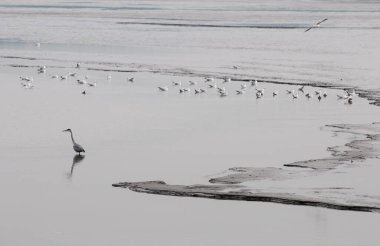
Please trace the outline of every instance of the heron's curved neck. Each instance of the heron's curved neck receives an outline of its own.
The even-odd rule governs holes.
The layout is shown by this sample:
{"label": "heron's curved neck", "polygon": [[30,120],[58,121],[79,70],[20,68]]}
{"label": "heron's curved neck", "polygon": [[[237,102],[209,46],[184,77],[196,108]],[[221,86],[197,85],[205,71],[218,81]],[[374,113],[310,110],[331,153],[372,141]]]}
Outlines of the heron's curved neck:
{"label": "heron's curved neck", "polygon": [[73,134],[70,130],[71,137],[73,144],[77,144],[76,143],[73,137]]}

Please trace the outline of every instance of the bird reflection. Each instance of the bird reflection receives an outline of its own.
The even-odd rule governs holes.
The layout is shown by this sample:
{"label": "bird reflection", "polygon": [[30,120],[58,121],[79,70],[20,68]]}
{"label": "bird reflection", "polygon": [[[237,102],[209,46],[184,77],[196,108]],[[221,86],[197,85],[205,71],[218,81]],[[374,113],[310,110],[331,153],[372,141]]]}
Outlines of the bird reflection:
{"label": "bird reflection", "polygon": [[67,174],[67,178],[70,179],[72,178],[74,171],[75,166],[81,162],[85,157],[84,155],[76,154],[78,155],[74,155],[73,159],[73,163],[72,164],[70,173]]}

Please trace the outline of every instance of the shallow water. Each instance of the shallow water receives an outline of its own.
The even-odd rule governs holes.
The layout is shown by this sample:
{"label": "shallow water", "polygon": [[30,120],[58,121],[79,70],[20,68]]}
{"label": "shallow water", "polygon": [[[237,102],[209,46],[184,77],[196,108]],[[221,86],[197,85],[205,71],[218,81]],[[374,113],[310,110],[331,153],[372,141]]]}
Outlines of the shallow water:
{"label": "shallow water", "polygon": [[[377,230],[380,224],[379,214],[335,211],[324,209],[246,202],[220,201],[145,195],[111,187],[112,183],[123,181],[162,180],[174,184],[206,183],[211,176],[234,166],[279,167],[286,163],[328,156],[327,147],[346,143],[351,136],[342,134],[337,137],[323,125],[340,123],[367,123],[380,120],[379,109],[358,98],[350,105],[336,99],[337,90],[326,90],[329,96],[320,102],[315,98],[308,101],[303,96],[293,101],[284,91],[298,87],[260,84],[268,93],[261,99],[256,99],[252,87],[244,96],[237,96],[232,92],[242,84],[236,81],[226,85],[231,95],[221,99],[211,89],[206,95],[178,94],[178,88],[170,86],[171,81],[197,80],[199,87],[204,87],[203,78],[146,72],[126,73],[109,72],[113,80],[107,81],[107,72],[86,70],[87,64],[81,70],[74,69],[75,61],[122,63],[124,67],[135,67],[182,68],[215,73],[224,73],[291,80],[342,82],[365,88],[377,88],[378,71],[376,62],[380,49],[378,42],[379,6],[376,2],[353,1],[340,4],[323,1],[296,3],[291,1],[277,2],[212,1],[207,2],[161,1],[128,2],[120,1],[84,1],[80,3],[37,2],[1,1],[0,16],[6,28],[0,29],[0,55],[45,58],[49,60],[1,59],[0,107],[2,114],[0,137],[0,192],[2,196],[0,231],[0,245],[105,245],[232,245],[250,245],[254,243],[269,245],[375,245],[379,238]],[[377,195],[376,163],[370,160],[358,167],[344,167],[320,179],[305,182],[315,186],[332,185],[337,178],[342,184]],[[121,21],[163,23],[266,26],[275,28],[237,28],[116,24]],[[98,83],[96,88],[78,86],[73,78],[66,81],[50,79],[51,74],[64,74],[70,71],[77,72],[79,77],[89,74],[90,80]],[[61,132],[68,127],[73,128],[75,139],[86,148],[85,158],[76,164],[68,133]],[[324,27],[304,35],[302,28],[328,14],[329,20]],[[19,84],[21,76],[34,76],[34,90],[24,90]],[[35,67],[9,67],[8,64],[41,65],[48,65],[47,75],[37,75]],[[169,85],[169,93],[158,93],[157,86]],[[134,84],[125,81],[127,76],[137,78]],[[274,98],[270,95],[273,90],[279,90],[279,96]],[[95,64],[100,67],[113,67],[109,64]],[[277,28],[281,23],[292,28]],[[40,48],[35,47],[34,42],[41,42]],[[233,64],[241,67],[236,70],[232,69]],[[287,184],[297,187],[297,182]],[[87,95],[80,94],[86,88]]]}

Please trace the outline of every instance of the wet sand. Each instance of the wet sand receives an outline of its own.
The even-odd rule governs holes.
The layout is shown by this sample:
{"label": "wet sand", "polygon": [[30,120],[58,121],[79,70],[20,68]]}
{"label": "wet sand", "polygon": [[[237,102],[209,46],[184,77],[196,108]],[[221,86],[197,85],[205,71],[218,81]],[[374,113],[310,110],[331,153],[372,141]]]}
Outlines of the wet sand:
{"label": "wet sand", "polygon": [[[246,186],[241,183],[264,180],[279,181],[303,177],[321,175],[325,172],[333,170],[342,165],[359,165],[359,163],[368,159],[379,159],[380,153],[380,145],[379,141],[380,123],[362,125],[329,125],[337,131],[348,133],[355,136],[354,140],[342,146],[335,146],[327,149],[333,153],[330,157],[284,164],[284,167],[295,167],[299,169],[269,168],[262,168],[238,167],[229,169],[232,173],[225,176],[217,177],[209,180],[210,183],[217,184],[228,184],[226,185],[195,185],[191,186],[175,185],[168,185],[162,181],[155,181],[128,183],[117,183],[112,186],[119,187],[128,188],[133,191],[162,195],[198,197],[225,200],[234,200],[253,201],[270,202],[295,205],[314,206],[334,209],[373,212],[380,212],[380,200],[378,195],[373,196],[365,194],[353,192],[351,187],[340,186],[340,179],[335,180],[333,186],[322,189],[318,187],[314,188],[309,188],[307,194],[300,194],[291,189],[288,191],[284,188],[281,193],[270,191],[282,186],[280,181],[277,187],[273,187],[273,181],[269,187],[262,187],[256,190],[254,183]],[[304,188],[300,185],[299,189]]]}

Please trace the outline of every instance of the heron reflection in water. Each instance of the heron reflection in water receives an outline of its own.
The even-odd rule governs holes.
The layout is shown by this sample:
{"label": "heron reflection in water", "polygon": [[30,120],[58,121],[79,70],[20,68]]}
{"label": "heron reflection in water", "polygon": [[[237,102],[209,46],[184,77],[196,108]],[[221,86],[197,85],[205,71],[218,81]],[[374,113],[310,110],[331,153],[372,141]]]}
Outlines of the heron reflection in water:
{"label": "heron reflection in water", "polygon": [[70,179],[72,178],[74,171],[75,166],[81,162],[82,162],[85,157],[84,155],[76,154],[78,155],[74,155],[73,159],[73,163],[72,164],[70,173],[67,174],[67,178]]}

